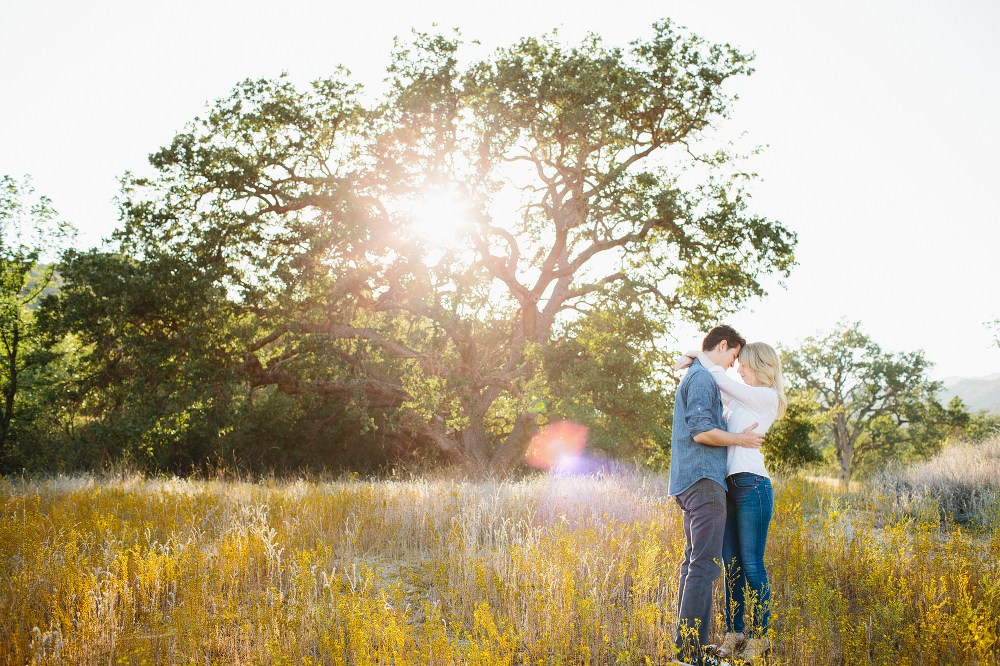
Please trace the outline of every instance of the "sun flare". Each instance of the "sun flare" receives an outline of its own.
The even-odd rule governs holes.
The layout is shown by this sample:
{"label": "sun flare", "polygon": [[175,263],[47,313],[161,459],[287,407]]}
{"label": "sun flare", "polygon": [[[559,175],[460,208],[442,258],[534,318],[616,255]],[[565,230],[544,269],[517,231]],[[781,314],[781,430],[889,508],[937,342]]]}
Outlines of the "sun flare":
{"label": "sun flare", "polygon": [[448,245],[458,240],[469,221],[468,204],[453,191],[433,191],[426,194],[416,202],[411,210],[411,223],[416,234],[423,238],[432,245]]}

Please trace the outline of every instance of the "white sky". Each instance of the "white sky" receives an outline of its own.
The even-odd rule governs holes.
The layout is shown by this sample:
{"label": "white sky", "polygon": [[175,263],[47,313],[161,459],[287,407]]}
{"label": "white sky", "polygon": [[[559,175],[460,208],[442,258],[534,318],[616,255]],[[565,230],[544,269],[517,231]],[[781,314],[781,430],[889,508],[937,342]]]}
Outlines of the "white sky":
{"label": "white sky", "polygon": [[[489,49],[555,29],[572,42],[591,30],[613,45],[651,34],[651,22],[666,16],[706,38],[757,53],[756,73],[739,86],[740,98],[724,133],[748,132],[745,145],[769,146],[751,165],[764,179],[753,188],[754,212],[780,221],[798,233],[797,265],[783,290],[774,280],[768,297],[727,320],[749,339],[790,345],[845,318],[862,321],[866,331],[887,350],[923,349],[936,366],[933,377],[976,377],[1000,371],[1000,352],[984,322],[1000,317],[996,262],[1000,217],[993,200],[1000,187],[1000,4],[994,0],[852,0],[821,4],[789,0],[692,2],[516,0],[488,4],[447,0],[362,2],[174,0],[156,3],[65,0],[2,1],[0,9],[0,174],[32,175],[37,192],[51,196],[59,213],[81,230],[81,245],[96,245],[117,225],[117,178],[126,170],[144,172],[147,155],[166,143],[212,100],[225,96],[243,78],[275,77],[284,69],[301,82],[331,74],[336,64],[348,66],[356,80],[375,86],[383,79],[393,36],[409,37],[410,29],[457,28]],[[682,329],[680,347],[700,338],[695,330]]]}

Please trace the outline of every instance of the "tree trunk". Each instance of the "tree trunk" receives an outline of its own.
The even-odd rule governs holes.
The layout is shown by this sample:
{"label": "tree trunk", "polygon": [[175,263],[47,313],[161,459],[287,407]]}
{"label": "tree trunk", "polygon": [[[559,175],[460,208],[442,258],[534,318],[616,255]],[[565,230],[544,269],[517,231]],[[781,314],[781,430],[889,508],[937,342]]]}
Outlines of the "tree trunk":
{"label": "tree trunk", "polygon": [[843,414],[838,414],[834,426],[834,440],[835,446],[839,454],[840,463],[838,475],[842,490],[848,491],[851,477],[851,469],[854,452],[854,439],[848,436],[846,422]]}
{"label": "tree trunk", "polygon": [[499,445],[490,462],[491,468],[495,471],[503,473],[509,471],[524,455],[532,436],[537,430],[537,416],[532,413],[524,413],[519,415],[508,437]]}
{"label": "tree trunk", "polygon": [[19,324],[15,317],[12,328],[11,342],[7,346],[9,369],[9,383],[4,392],[4,411],[0,418],[0,452],[5,448],[14,407],[14,401],[18,387],[17,359],[19,343]]}
{"label": "tree trunk", "polygon": [[840,468],[838,472],[838,477],[843,491],[848,491],[851,477],[851,462],[854,453],[852,445],[848,444],[843,448],[840,463]]}
{"label": "tree trunk", "polygon": [[462,463],[470,473],[476,476],[481,476],[488,473],[490,465],[489,446],[489,440],[485,427],[483,415],[475,413],[470,415],[469,426],[461,431],[459,438],[465,458]]}

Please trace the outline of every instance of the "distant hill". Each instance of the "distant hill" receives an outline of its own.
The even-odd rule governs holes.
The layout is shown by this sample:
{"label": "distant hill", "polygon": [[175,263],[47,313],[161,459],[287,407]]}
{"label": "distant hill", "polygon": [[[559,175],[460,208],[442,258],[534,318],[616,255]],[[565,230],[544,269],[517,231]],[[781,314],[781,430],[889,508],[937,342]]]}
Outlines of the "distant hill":
{"label": "distant hill", "polygon": [[956,395],[960,397],[969,411],[974,412],[984,409],[996,413],[1000,413],[1000,373],[995,373],[983,377],[975,378],[947,377],[943,380],[944,388],[938,395],[940,402],[945,406]]}
{"label": "distant hill", "polygon": [[984,376],[973,378],[966,378],[958,376],[952,376],[944,378],[942,381],[946,389],[961,381],[991,381],[1000,379],[1000,372]]}

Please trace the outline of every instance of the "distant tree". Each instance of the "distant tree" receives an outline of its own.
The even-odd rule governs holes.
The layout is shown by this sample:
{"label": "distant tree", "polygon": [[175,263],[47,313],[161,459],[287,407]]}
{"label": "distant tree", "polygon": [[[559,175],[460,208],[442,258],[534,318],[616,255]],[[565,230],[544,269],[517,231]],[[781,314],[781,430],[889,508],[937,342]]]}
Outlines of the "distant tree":
{"label": "distant tree", "polygon": [[814,396],[808,390],[789,393],[786,414],[770,428],[761,444],[761,450],[767,460],[776,466],[791,470],[823,461],[822,453],[813,445],[814,435],[819,429],[819,407]]}
{"label": "distant tree", "polygon": [[26,442],[18,442],[19,416],[25,416],[23,397],[44,383],[43,368],[58,355],[54,348],[58,342],[45,316],[37,317],[33,309],[37,307],[43,294],[54,282],[54,263],[43,261],[43,253],[56,254],[72,238],[72,226],[59,220],[49,198],[35,195],[29,177],[21,181],[5,175],[0,183],[0,345],[0,465],[8,469],[20,463]]}
{"label": "distant tree", "polygon": [[935,397],[908,406],[904,419],[900,420],[884,415],[874,421],[867,436],[871,440],[856,457],[855,468],[875,469],[889,458],[904,458],[929,459],[937,455],[947,443],[961,440],[978,441],[989,435],[1000,417],[989,418],[989,413],[970,414],[960,397],[955,395],[946,407],[941,405]]}
{"label": "distant tree", "polygon": [[845,486],[850,483],[856,457],[872,456],[877,450],[895,442],[884,433],[887,426],[898,427],[911,422],[924,404],[931,402],[941,383],[930,380],[927,374],[931,366],[921,351],[894,354],[886,352],[860,329],[860,323],[841,322],[829,334],[808,338],[796,349],[783,349],[782,358],[785,373],[792,385],[800,389],[813,391],[833,443],[839,465],[839,478]]}
{"label": "distant tree", "polygon": [[947,441],[965,438],[972,421],[972,417],[960,397],[954,396],[946,407],[933,397],[922,404],[914,406],[907,416],[908,422],[902,439],[910,445],[912,453],[923,458],[930,458],[937,454]]}
{"label": "distant tree", "polygon": [[[679,32],[667,21],[656,23],[652,37],[625,48],[605,48],[594,35],[574,48],[547,38],[525,40],[460,69],[457,39],[418,34],[414,44],[396,48],[389,69],[389,91],[381,104],[367,108],[343,71],[301,93],[286,80],[245,82],[151,157],[155,179],[126,177],[121,198],[124,225],[116,235],[123,263],[177,269],[147,286],[164,291],[150,303],[177,317],[121,308],[108,321],[107,355],[95,367],[95,375],[112,376],[123,353],[111,343],[112,330],[141,330],[155,339],[206,338],[173,343],[205,358],[202,366],[239,372],[250,390],[276,390],[310,403],[334,398],[349,407],[337,418],[355,418],[367,428],[385,428],[472,470],[506,469],[520,460],[540,417],[531,395],[552,391],[554,404],[568,405],[558,385],[545,385],[545,350],[612,300],[628,293],[631,324],[658,328],[680,319],[704,323],[762,291],[761,276],[789,273],[795,236],[779,224],[748,213],[743,183],[749,177],[731,155],[701,141],[731,108],[726,82],[750,73],[751,56]],[[166,382],[182,383],[179,358],[152,349],[133,376],[148,378],[126,391],[143,391],[154,378],[160,391],[191,397],[202,390],[168,389]],[[588,391],[597,411],[626,408],[596,388],[595,374],[617,366],[585,348],[561,350],[591,364],[585,376],[562,376]],[[83,295],[112,285],[110,277],[75,271],[67,288]],[[649,336],[608,347],[611,354],[653,345]],[[648,377],[629,382],[630,390],[662,390]],[[170,280],[190,294],[174,302]],[[212,299],[201,311],[194,302],[204,294]],[[650,373],[654,366],[643,357],[637,366]],[[441,233],[455,221],[453,237]]]}
{"label": "distant tree", "polygon": [[970,420],[966,428],[965,437],[968,441],[977,442],[994,437],[1000,436],[1000,414],[992,413],[986,410],[980,410],[971,416]]}

